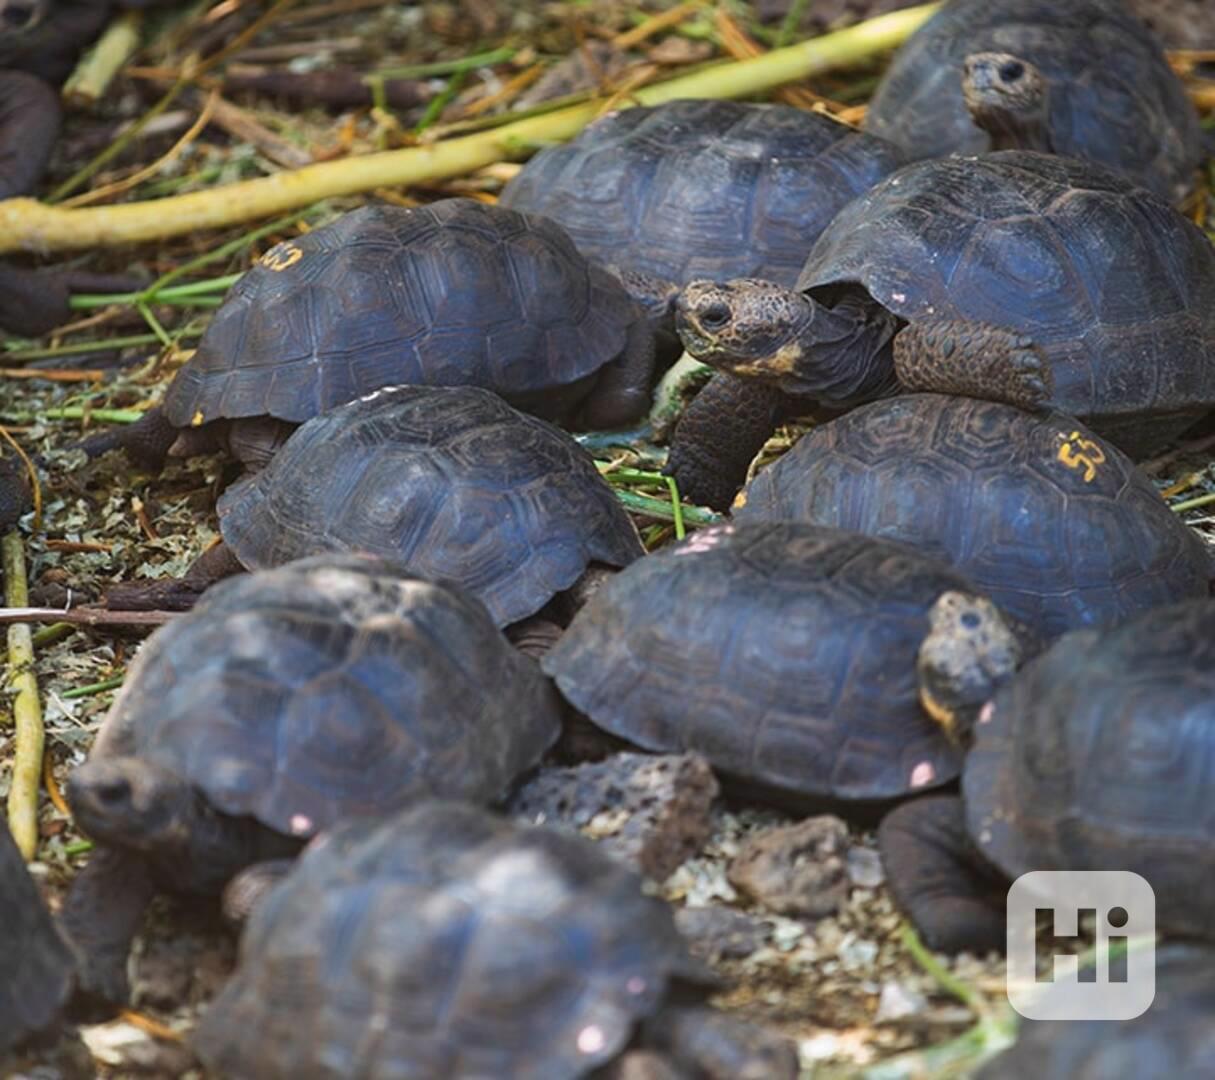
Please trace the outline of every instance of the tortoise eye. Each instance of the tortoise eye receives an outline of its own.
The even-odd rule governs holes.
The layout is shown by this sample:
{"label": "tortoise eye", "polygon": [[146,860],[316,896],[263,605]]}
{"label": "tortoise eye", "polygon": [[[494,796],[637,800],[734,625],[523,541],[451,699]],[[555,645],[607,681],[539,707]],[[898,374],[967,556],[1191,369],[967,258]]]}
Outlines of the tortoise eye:
{"label": "tortoise eye", "polygon": [[711,330],[718,330],[728,325],[731,320],[731,311],[728,305],[721,301],[715,301],[702,309],[699,313],[699,322],[704,329]]}
{"label": "tortoise eye", "polygon": [[1002,80],[1006,82],[1014,82],[1021,78],[1025,72],[1025,67],[1020,61],[1011,61],[1002,65],[999,69],[999,74]]}

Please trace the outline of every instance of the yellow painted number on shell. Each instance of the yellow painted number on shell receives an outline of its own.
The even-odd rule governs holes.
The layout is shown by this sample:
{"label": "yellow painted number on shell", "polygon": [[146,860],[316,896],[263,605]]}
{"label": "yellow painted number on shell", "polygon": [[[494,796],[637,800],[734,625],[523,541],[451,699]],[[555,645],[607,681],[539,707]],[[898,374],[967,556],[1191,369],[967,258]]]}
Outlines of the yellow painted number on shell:
{"label": "yellow painted number on shell", "polygon": [[204,416],[202,410],[197,410],[191,419],[190,424],[193,427],[200,427],[204,422]]}
{"label": "yellow painted number on shell", "polygon": [[275,272],[281,272],[298,262],[303,256],[303,250],[290,243],[283,243],[275,246],[265,253],[260,260],[260,264]]}
{"label": "yellow painted number on shell", "polygon": [[1092,440],[1085,438],[1076,430],[1062,440],[1057,456],[1058,460],[1067,467],[1075,470],[1084,469],[1084,482],[1091,483],[1097,473],[1098,466],[1105,462],[1106,458],[1104,450]]}

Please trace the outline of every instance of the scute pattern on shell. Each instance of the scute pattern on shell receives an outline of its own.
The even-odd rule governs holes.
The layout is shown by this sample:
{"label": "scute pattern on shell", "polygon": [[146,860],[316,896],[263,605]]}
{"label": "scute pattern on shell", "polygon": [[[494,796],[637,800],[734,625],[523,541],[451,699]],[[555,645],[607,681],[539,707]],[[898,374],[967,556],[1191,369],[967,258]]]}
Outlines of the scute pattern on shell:
{"label": "scute pattern on shell", "polygon": [[93,747],[93,755],[134,754],[169,767],[194,784],[218,810],[231,815],[250,815],[281,833],[305,837],[345,816],[377,813],[430,796],[492,801],[542,756],[560,732],[557,698],[534,664],[511,648],[480,603],[454,590],[404,576],[401,569],[376,558],[323,556],[217,583],[193,610],[158,630],[142,647]]}
{"label": "scute pattern on shell", "polygon": [[1006,52],[1032,63],[1046,76],[1050,87],[1049,120],[1054,148],[1060,154],[1097,161],[1124,170],[1163,197],[1172,199],[1179,185],[1188,185],[1203,153],[1198,119],[1156,38],[1120,0],[951,0],[901,48],[875,93],[865,117],[866,130],[900,145],[914,158],[937,158],[954,152],[977,153],[990,149],[990,138],[971,121],[962,96],[962,69],[965,56],[978,52]]}
{"label": "scute pattern on shell", "polygon": [[214,317],[191,360],[178,373],[163,402],[167,418],[176,426],[262,415],[298,422],[389,384],[481,385],[506,395],[527,395],[562,387],[588,376],[623,352],[630,326],[644,317],[613,276],[583,259],[564,230],[543,218],[453,198],[415,209],[366,206],[273,250],[239,280]]}
{"label": "scute pattern on shell", "polygon": [[1155,605],[1207,595],[1213,563],[1201,540],[1165,504],[1148,478],[1117,450],[1071,418],[1056,413],[1031,414],[1000,403],[918,393],[867,404],[808,433],[780,460],[760,472],[746,489],[734,516],[741,522],[797,520],[905,541],[923,552],[949,561],[1002,607],[1046,635],[1123,618]]}
{"label": "scute pattern on shell", "polygon": [[300,426],[265,469],[225,492],[218,504],[223,536],[246,567],[268,567],[321,551],[365,550],[397,560],[419,577],[456,583],[482,600],[500,626],[530,616],[558,592],[572,585],[592,560],[619,568],[644,553],[636,529],[586,452],[561,429],[515,410],[490,392],[471,388],[392,387],[333,410]]}
{"label": "scute pattern on shell", "polygon": [[500,205],[546,214],[565,227],[586,256],[681,284],[700,278],[758,277],[793,285],[810,244],[845,204],[904,162],[896,147],[825,116],[786,106],[707,100],[682,100],[655,107],[626,108],[598,119],[571,142],[541,150],[504,189]]}
{"label": "scute pattern on shell", "polygon": [[1215,402],[1215,250],[1202,231],[1169,205],[1103,168],[1040,154],[1007,152],[918,163],[900,170],[846,207],[812,248],[797,287],[811,293],[858,281],[876,300],[903,318],[972,319],[1028,334],[1051,362],[1055,386],[1050,405],[1084,420],[1097,430],[1130,418],[1144,425],[1152,415],[1191,411],[1196,419]]}
{"label": "scute pattern on shell", "polygon": [[974,591],[964,576],[902,544],[796,523],[715,526],[695,533],[688,541],[647,556],[602,585],[542,663],[567,699],[600,726],[649,750],[703,753],[717,770],[799,794],[851,799],[881,799],[948,782],[957,774],[961,758],[917,703],[916,657],[932,605],[945,590]]}
{"label": "scute pattern on shell", "polygon": [[307,849],[293,873],[256,909],[243,938],[239,970],[203,1019],[197,1043],[204,1060],[232,1078],[446,1077],[455,1080],[505,1076],[522,1080],[572,1080],[614,1056],[628,1039],[635,1019],[654,1009],[669,979],[686,961],[670,910],[660,901],[642,894],[639,879],[583,838],[540,827],[519,826],[464,805],[430,803],[371,826],[340,826]]}
{"label": "scute pattern on shell", "polygon": [[1215,765],[1215,601],[1207,600],[1162,606],[1108,631],[1082,631],[1064,636],[997,694],[988,719],[977,725],[963,780],[969,830],[982,852],[1012,878],[1032,869],[1094,870],[1115,868],[1142,874],[1156,891],[1156,925],[1176,933],[1215,937],[1215,922],[1208,894],[1194,883],[1215,881],[1215,804],[1210,797]]}

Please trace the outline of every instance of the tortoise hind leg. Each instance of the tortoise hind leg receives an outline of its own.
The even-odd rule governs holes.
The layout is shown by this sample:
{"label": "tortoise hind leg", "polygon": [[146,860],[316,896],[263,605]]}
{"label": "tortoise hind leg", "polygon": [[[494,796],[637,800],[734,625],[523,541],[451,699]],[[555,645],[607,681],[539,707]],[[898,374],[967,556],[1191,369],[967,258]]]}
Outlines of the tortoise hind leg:
{"label": "tortoise hind leg", "polygon": [[894,339],[894,367],[904,389],[930,391],[1000,401],[1030,410],[1045,406],[1053,390],[1053,380],[1049,363],[1030,337],[988,324],[966,321],[929,320],[914,322],[903,328]]}
{"label": "tortoise hind leg", "polygon": [[879,847],[893,897],[930,949],[953,953],[1003,951],[1007,937],[1003,899],[1008,887],[971,844],[966,828],[962,799],[954,796],[927,796],[901,805],[884,817],[878,831]]}
{"label": "tortoise hind leg", "polygon": [[151,875],[144,859],[138,855],[98,845],[85,867],[75,878],[65,900],[60,919],[67,936],[79,953],[78,987],[70,1009],[77,1019],[97,1020],[126,1004],[129,994],[127,963],[131,944],[155,891]]}
{"label": "tortoise hind leg", "polygon": [[782,420],[796,411],[793,400],[781,390],[757,380],[743,379],[720,373],[714,375],[686,409],[674,430],[665,473],[674,477],[681,495],[694,503],[723,511],[728,510],[736,494],[745,482],[749,465]]}

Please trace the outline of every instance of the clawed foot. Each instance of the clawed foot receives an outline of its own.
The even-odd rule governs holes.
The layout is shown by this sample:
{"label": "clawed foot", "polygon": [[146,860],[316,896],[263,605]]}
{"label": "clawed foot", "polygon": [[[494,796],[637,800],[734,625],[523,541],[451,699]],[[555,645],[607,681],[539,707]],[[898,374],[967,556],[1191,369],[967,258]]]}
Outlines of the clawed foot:
{"label": "clawed foot", "polygon": [[1050,369],[1040,351],[1028,335],[1010,335],[1008,364],[1015,386],[1019,388],[1015,392],[1022,400],[1015,402],[1026,408],[1038,408],[1044,406],[1052,394],[1052,383]]}
{"label": "clawed foot", "polygon": [[120,962],[94,957],[80,959],[77,969],[75,989],[69,1004],[69,1010],[74,1021],[85,1023],[96,1023],[107,1019],[126,1006],[130,998],[130,988],[124,956]]}

